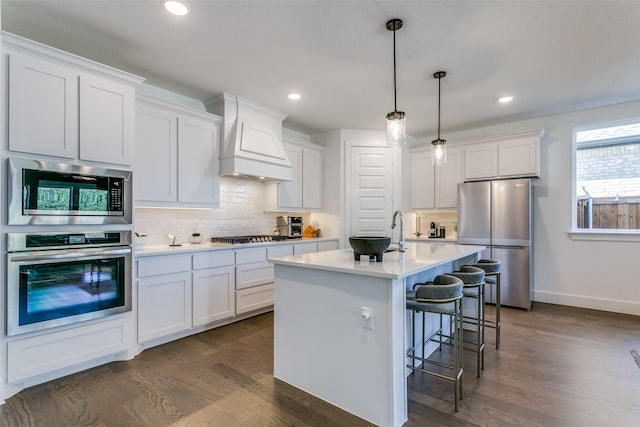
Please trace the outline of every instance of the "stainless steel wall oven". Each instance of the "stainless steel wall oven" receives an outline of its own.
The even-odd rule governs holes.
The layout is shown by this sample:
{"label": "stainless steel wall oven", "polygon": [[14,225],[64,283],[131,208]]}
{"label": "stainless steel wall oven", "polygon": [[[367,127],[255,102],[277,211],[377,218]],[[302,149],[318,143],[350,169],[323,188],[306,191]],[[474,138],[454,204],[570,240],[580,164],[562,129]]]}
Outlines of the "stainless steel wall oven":
{"label": "stainless steel wall oven", "polygon": [[83,166],[47,161],[10,158],[8,162],[8,225],[75,224],[132,224],[132,215],[131,172],[91,166]]}
{"label": "stainless steel wall oven", "polygon": [[7,336],[15,335],[107,316],[131,310],[131,231],[105,231],[92,232],[8,233],[7,252]]}

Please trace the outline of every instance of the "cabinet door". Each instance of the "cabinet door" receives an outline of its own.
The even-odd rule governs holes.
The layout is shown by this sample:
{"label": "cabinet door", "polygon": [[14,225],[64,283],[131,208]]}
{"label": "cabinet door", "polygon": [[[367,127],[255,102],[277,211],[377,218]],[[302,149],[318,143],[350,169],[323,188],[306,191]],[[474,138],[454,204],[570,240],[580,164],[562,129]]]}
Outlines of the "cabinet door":
{"label": "cabinet door", "polygon": [[317,243],[318,251],[319,252],[334,250],[338,250],[338,242],[337,240],[333,240],[331,241],[322,241]]}
{"label": "cabinet door", "polygon": [[191,304],[192,300],[191,287],[191,272],[180,273],[158,276],[138,280],[138,341],[143,342],[178,332],[186,330],[191,328]]}
{"label": "cabinet door", "polygon": [[303,194],[303,152],[301,148],[290,144],[285,144],[283,143],[286,154],[292,166],[292,181],[279,183],[278,186],[278,207],[283,209],[292,208],[298,209],[302,208]]}
{"label": "cabinet door", "polygon": [[539,167],[537,142],[537,138],[533,137],[522,137],[498,143],[498,172],[500,177],[525,176],[539,176]]}
{"label": "cabinet door", "polygon": [[136,136],[134,156],[135,184],[135,201],[163,202],[177,202],[177,116],[173,113],[165,110],[144,105],[139,103],[137,108],[136,121]]}
{"label": "cabinet door", "polygon": [[220,128],[219,123],[180,115],[178,119],[178,201],[182,203],[193,203],[219,206],[219,162],[218,153]]}
{"label": "cabinet door", "polygon": [[227,266],[197,271],[193,272],[193,327],[204,325],[211,322],[232,317],[235,315],[235,278],[233,266]]}
{"label": "cabinet door", "polygon": [[314,253],[318,251],[318,247],[316,242],[306,242],[304,243],[297,243],[293,245],[294,256],[295,255],[297,255],[309,253]]}
{"label": "cabinet door", "polygon": [[432,164],[430,150],[412,152],[410,160],[411,162],[411,205],[413,209],[431,209],[435,208],[434,175],[434,167]]}
{"label": "cabinet door", "polygon": [[89,75],[80,75],[80,159],[85,160],[125,165],[131,165],[131,154],[134,141],[135,97],[135,91],[133,87],[100,77]]}
{"label": "cabinet door", "polygon": [[72,69],[23,54],[11,53],[9,57],[9,72],[8,103],[9,107],[8,122],[8,150],[70,158],[76,158],[78,146],[78,74]]}
{"label": "cabinet door", "polygon": [[303,150],[302,173],[302,206],[306,209],[322,209],[322,190],[322,152],[306,148]]}
{"label": "cabinet door", "polygon": [[463,182],[462,172],[462,154],[460,148],[452,148],[447,150],[447,162],[440,166],[435,167],[435,207],[441,209],[452,208],[456,208],[457,204],[457,184]]}
{"label": "cabinet door", "polygon": [[472,145],[464,149],[464,180],[484,179],[496,177],[498,174],[497,155],[497,143],[489,143],[485,144]]}

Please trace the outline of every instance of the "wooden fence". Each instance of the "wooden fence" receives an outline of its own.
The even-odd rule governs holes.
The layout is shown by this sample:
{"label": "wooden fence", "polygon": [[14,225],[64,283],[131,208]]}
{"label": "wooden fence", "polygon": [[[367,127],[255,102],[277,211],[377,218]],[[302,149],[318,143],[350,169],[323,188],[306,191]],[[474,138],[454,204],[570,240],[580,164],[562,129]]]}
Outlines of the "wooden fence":
{"label": "wooden fence", "polygon": [[[592,199],[592,228],[597,229],[640,229],[640,202],[635,197],[633,201],[628,200],[615,202],[610,199],[606,200]],[[588,228],[588,210],[585,201],[578,202],[578,228]]]}

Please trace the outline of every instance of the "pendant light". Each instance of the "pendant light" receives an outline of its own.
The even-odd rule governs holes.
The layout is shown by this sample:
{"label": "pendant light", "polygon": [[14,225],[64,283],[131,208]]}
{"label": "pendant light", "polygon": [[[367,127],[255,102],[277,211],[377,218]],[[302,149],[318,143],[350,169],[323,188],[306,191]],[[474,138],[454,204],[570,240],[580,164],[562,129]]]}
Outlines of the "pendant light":
{"label": "pendant light", "polygon": [[396,77],[396,46],[395,35],[396,31],[402,28],[403,23],[401,19],[391,19],[386,24],[386,29],[393,32],[393,64],[394,86],[394,110],[386,115],[387,123],[387,142],[389,146],[403,144],[406,140],[406,130],[405,113],[397,110]]}
{"label": "pendant light", "polygon": [[437,139],[432,141],[431,154],[432,164],[438,166],[446,163],[446,140],[440,138],[440,121],[441,99],[441,79],[446,76],[446,71],[439,71],[434,73],[433,77],[438,79],[438,128]]}

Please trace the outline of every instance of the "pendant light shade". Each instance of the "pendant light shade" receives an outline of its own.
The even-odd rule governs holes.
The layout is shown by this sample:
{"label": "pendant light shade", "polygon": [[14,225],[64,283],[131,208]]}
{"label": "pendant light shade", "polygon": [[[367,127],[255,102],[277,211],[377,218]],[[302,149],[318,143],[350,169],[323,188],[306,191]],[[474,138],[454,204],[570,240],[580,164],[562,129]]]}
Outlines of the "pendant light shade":
{"label": "pendant light shade", "polygon": [[438,166],[446,163],[446,141],[440,137],[440,122],[441,100],[441,79],[446,76],[446,71],[439,71],[434,73],[433,77],[438,79],[438,131],[437,138],[430,143],[432,144],[431,153],[432,164]]}
{"label": "pendant light shade", "polygon": [[387,142],[389,146],[400,145],[406,141],[406,126],[405,113],[397,110],[396,71],[396,47],[395,34],[397,30],[401,29],[403,24],[401,19],[391,19],[386,24],[386,29],[393,32],[393,64],[394,86],[394,110],[386,115],[387,123]]}

